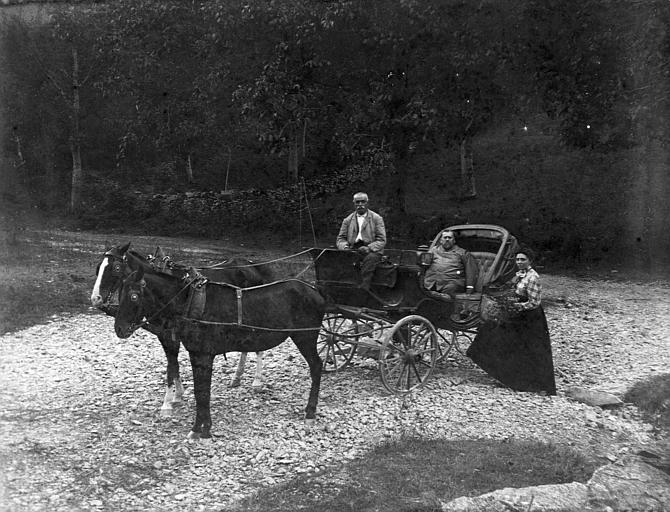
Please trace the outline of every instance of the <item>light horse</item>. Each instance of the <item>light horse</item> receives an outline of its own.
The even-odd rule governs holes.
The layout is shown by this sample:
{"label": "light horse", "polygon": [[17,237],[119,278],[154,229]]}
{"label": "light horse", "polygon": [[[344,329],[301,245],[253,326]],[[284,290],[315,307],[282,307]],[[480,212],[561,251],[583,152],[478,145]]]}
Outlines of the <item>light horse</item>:
{"label": "light horse", "polygon": [[[147,258],[133,250],[129,250],[130,243],[107,250],[96,271],[96,280],[91,296],[91,304],[111,316],[115,316],[118,306],[118,295],[123,277],[130,273],[126,260],[131,259],[138,265],[152,268],[152,262],[158,262],[165,267],[167,257],[159,247],[153,256]],[[167,359],[166,382],[166,389],[160,412],[162,417],[172,416],[173,406],[182,403],[184,389],[180,376],[178,357],[180,344],[172,331],[166,331],[161,324],[149,323],[142,327],[156,335],[159,339]],[[275,281],[274,273],[269,266],[252,262],[241,258],[231,258],[213,268],[201,269],[205,275],[216,281],[222,281],[244,287]],[[259,351],[256,355],[256,368],[251,389],[260,390],[262,386],[263,353]],[[230,387],[239,387],[247,358],[247,353],[241,353],[236,370],[230,382]],[[188,269],[175,265],[169,265],[177,271],[185,273]]]}
{"label": "light horse", "polygon": [[123,282],[114,326],[117,337],[126,338],[148,321],[165,325],[174,330],[188,352],[192,366],[196,404],[196,416],[189,439],[211,438],[211,419],[210,408],[211,378],[214,356],[232,351],[265,351],[280,344],[290,337],[308,364],[311,378],[311,387],[304,418],[308,425],[314,423],[323,363],[318,355],[317,340],[325,310],[325,300],[313,286],[300,280],[290,279],[244,289],[233,285],[208,281],[197,274],[186,281],[161,273],[129,260],[129,265],[133,271]]}

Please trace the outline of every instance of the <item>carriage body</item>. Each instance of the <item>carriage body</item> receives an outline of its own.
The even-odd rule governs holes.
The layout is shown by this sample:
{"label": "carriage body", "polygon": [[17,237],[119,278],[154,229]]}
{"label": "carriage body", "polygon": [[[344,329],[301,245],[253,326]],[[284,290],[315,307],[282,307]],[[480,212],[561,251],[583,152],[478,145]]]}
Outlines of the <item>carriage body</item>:
{"label": "carriage body", "polygon": [[[315,248],[310,251],[314,261],[316,286],[327,299],[329,312],[355,315],[357,311],[369,312],[373,311],[392,319],[398,319],[410,314],[423,315],[438,328],[454,331],[476,327],[480,320],[480,306],[483,294],[496,294],[515,273],[514,257],[518,247],[517,239],[501,226],[486,224],[468,224],[448,227],[438,233],[428,246],[422,246],[415,250],[387,249],[374,274],[370,292],[359,288],[360,278],[360,257],[353,251],[342,251],[331,248]],[[479,271],[474,293],[470,294],[460,293],[453,297],[426,289],[423,284],[425,273],[431,262],[430,250],[438,244],[442,232],[447,230],[455,233],[457,245],[469,251],[477,262]]]}
{"label": "carriage body", "polygon": [[[335,371],[348,365],[359,347],[377,350],[380,370],[385,387],[395,393],[408,392],[423,385],[438,362],[445,359],[453,347],[459,348],[459,338],[471,339],[482,319],[482,304],[484,296],[500,294],[504,285],[515,273],[514,257],[519,247],[516,238],[503,227],[489,224],[452,225],[437,233],[431,244],[412,250],[387,249],[375,272],[369,292],[360,288],[360,257],[355,251],[342,251],[331,248],[313,248],[310,252],[314,262],[315,285],[326,299],[328,314],[324,322],[320,339],[321,347],[320,353],[325,356],[326,370]],[[424,276],[432,260],[431,249],[439,243],[442,231],[454,231],[457,245],[470,252],[478,263],[478,275],[474,293],[451,296],[425,289]]]}

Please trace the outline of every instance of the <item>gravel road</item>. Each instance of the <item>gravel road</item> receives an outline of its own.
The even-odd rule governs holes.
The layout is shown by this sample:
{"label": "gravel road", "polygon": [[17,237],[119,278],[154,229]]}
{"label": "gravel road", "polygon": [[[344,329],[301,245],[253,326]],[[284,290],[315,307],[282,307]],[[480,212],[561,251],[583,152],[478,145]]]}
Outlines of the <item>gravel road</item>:
{"label": "gravel road", "polygon": [[373,361],[358,359],[355,366],[337,374],[326,374],[322,381],[317,426],[308,431],[301,422],[310,380],[306,364],[290,342],[267,353],[264,390],[252,392],[253,354],[241,388],[227,388],[238,354],[216,360],[212,394],[213,442],[195,443],[185,441],[194,413],[190,366],[185,350],[179,356],[186,387],[186,401],[168,420],[158,416],[162,398],[166,360],[155,337],[142,331],[123,341],[113,334],[113,320],[92,309],[88,314],[55,316],[49,323],[0,337],[0,386],[3,398],[0,408],[0,506],[11,511],[128,510],[221,510],[260,487],[281,483],[301,473],[322,470],[363,455],[374,442],[407,434],[446,439],[535,439],[571,445],[594,457],[612,461],[639,446],[654,442],[654,434],[631,405],[608,412],[570,400],[563,394],[567,386],[578,385],[621,393],[633,382],[670,369],[670,288],[667,283],[642,283],[583,280],[545,275],[544,280],[546,306],[558,375],[559,396],[549,397],[506,390],[460,355],[439,368],[426,388],[404,400],[385,393]]}

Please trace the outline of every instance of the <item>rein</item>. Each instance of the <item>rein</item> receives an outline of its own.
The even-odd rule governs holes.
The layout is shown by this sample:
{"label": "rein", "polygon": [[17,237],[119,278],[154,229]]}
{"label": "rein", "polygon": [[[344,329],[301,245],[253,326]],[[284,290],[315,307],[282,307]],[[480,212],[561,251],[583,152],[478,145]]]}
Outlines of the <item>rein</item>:
{"label": "rein", "polygon": [[[264,266],[268,266],[274,263],[292,259],[303,255],[309,253],[312,249],[307,249],[298,253],[283,257],[267,261],[236,265],[229,265],[230,258],[208,266],[198,267],[195,269],[199,271],[208,270],[215,270],[220,268],[229,269],[237,269],[254,268]],[[171,275],[175,275],[173,272],[175,266],[184,265],[180,263],[172,261],[169,256],[165,256],[160,260],[158,265],[154,265],[154,260],[150,260],[150,264],[156,270]],[[301,271],[294,278],[298,279],[308,271],[314,267],[316,261],[326,250],[322,250],[320,254]],[[179,271],[186,271],[186,269],[179,269]]]}
{"label": "rein", "polygon": [[[227,268],[235,269],[236,268],[242,268],[255,267],[274,263],[286,260],[303,255],[311,251],[308,249],[301,252],[292,255],[258,263],[253,263],[242,265],[237,265],[226,267]],[[225,260],[223,261],[209,266],[203,267],[199,267],[200,270],[205,269],[212,269],[217,268],[226,264],[229,260]]]}

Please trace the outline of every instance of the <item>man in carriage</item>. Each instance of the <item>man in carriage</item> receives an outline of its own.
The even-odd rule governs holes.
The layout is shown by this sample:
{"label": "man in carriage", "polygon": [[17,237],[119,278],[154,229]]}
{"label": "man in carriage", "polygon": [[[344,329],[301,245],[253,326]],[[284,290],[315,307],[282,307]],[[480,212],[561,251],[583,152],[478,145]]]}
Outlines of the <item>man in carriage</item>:
{"label": "man in carriage", "polygon": [[425,273],[424,284],[426,289],[453,296],[457,293],[472,293],[478,277],[478,264],[474,257],[467,251],[456,245],[455,232],[446,229],[440,236],[440,243],[435,245],[430,251],[433,255],[432,263]]}
{"label": "man in carriage", "polygon": [[369,291],[375,268],[382,258],[383,250],[386,244],[386,234],[384,222],[382,216],[368,208],[368,195],[363,192],[357,192],[353,197],[355,211],[346,217],[343,221],[336,240],[336,245],[339,250],[356,250],[362,257],[360,270],[361,276],[361,288]]}

